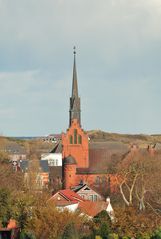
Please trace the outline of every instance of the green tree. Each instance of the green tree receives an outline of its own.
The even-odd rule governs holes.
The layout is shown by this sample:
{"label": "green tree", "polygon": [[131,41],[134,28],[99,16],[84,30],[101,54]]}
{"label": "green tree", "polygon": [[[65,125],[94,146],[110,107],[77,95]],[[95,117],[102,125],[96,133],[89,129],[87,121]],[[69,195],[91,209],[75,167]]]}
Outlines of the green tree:
{"label": "green tree", "polygon": [[0,191],[0,219],[2,223],[2,225],[5,227],[6,226],[8,221],[10,218],[12,213],[11,212],[11,198],[10,193],[7,189],[1,188]]}
{"label": "green tree", "polygon": [[161,239],[161,228],[160,228],[156,230],[153,234],[151,238],[154,239]]}
{"label": "green tree", "polygon": [[77,230],[74,223],[72,222],[68,224],[67,224],[64,230],[63,234],[62,239],[79,239]]}
{"label": "green tree", "polygon": [[94,229],[93,227],[94,233],[94,235],[99,235],[104,239],[108,238],[108,236],[111,231],[111,221],[107,212],[108,211],[103,210],[103,211],[96,215],[93,220],[94,224]]}

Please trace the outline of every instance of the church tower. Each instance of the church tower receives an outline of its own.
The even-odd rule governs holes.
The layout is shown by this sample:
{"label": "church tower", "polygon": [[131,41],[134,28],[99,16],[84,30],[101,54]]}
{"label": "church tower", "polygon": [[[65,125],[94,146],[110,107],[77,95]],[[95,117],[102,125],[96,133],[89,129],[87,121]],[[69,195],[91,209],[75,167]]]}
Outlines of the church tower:
{"label": "church tower", "polygon": [[73,73],[72,90],[72,94],[70,98],[70,102],[69,117],[69,126],[70,128],[73,119],[77,119],[77,120],[81,127],[81,118],[80,101],[80,97],[78,95],[78,85],[77,78],[76,61],[76,51],[74,46],[74,58]]}
{"label": "church tower", "polygon": [[62,148],[63,168],[65,184],[65,188],[69,188],[71,186],[75,184],[75,180],[76,176],[77,168],[88,168],[89,166],[89,153],[88,136],[81,127],[81,117],[80,102],[80,98],[78,95],[78,84],[77,80],[76,61],[76,56],[75,47],[74,49],[74,62],[73,69],[72,90],[72,94],[70,98],[69,122],[69,127],[66,132],[62,134]]}

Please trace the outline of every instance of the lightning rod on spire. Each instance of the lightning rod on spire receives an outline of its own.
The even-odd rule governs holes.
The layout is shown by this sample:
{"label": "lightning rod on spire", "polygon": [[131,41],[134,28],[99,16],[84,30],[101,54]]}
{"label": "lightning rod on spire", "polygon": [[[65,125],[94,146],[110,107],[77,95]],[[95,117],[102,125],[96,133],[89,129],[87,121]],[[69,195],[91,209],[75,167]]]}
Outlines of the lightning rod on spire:
{"label": "lightning rod on spire", "polygon": [[74,45],[73,49],[74,51],[73,52],[75,56],[76,53],[76,47]]}

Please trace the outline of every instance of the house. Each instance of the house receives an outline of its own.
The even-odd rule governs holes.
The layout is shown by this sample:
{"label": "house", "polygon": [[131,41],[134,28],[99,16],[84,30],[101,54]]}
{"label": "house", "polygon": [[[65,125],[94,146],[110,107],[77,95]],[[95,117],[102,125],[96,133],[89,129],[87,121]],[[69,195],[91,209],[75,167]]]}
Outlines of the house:
{"label": "house", "polygon": [[48,165],[51,166],[62,166],[62,154],[60,153],[46,153],[41,155],[41,160],[46,160],[48,161]]}
{"label": "house", "polygon": [[40,189],[48,187],[49,179],[49,171],[48,162],[44,160],[23,160],[21,161],[20,162],[20,168],[24,174],[25,181],[26,185],[31,186],[32,186],[31,182],[31,178],[37,186],[37,187],[35,188]]}
{"label": "house", "polygon": [[46,160],[48,161],[48,165],[52,167],[53,166],[60,166],[58,167],[62,166],[62,152],[61,152],[62,150],[61,145],[58,143],[57,143],[50,153],[47,153],[41,154],[41,160]]}
{"label": "house", "polygon": [[48,142],[56,143],[61,140],[61,134],[51,134],[45,137],[43,137],[43,141]]}
{"label": "house", "polygon": [[85,200],[94,201],[103,201],[104,198],[98,193],[86,184],[82,184],[84,183],[80,184],[72,189],[75,192]]}
{"label": "house", "polygon": [[52,196],[49,200],[50,201],[55,203],[56,207],[62,210],[67,209],[70,211],[74,211],[78,208],[79,202],[80,202],[84,201],[82,197],[81,197],[76,193],[73,191],[69,189],[64,189],[66,190],[60,190]]}
{"label": "house", "polygon": [[7,141],[3,144],[4,145],[0,147],[0,151],[7,153],[9,156],[10,161],[13,162],[18,162],[20,160],[26,160],[27,156],[27,153],[25,148],[21,145],[16,142],[12,141]]}
{"label": "house", "polygon": [[41,160],[44,161],[48,162],[49,172],[49,178],[50,186],[56,191],[62,188],[62,145],[59,143],[57,143],[52,150],[48,153],[46,153],[41,155]]}
{"label": "house", "polygon": [[111,205],[110,200],[108,197],[106,201],[91,201],[83,199],[82,197],[75,192],[69,189],[64,189],[66,190],[60,190],[52,196],[49,200],[50,202],[54,202],[54,203],[57,208],[62,210],[67,209],[72,212],[78,210],[83,214],[87,215],[90,219],[91,218],[95,216],[100,212],[104,210],[106,210],[112,220],[113,220],[114,214],[113,209]]}

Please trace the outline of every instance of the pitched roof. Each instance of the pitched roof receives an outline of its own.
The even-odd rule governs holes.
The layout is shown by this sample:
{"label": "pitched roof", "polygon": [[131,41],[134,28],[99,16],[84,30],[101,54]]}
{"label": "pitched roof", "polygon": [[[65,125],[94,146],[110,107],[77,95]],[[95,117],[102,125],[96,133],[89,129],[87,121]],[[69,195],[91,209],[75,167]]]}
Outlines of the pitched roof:
{"label": "pitched roof", "polygon": [[86,184],[80,184],[71,189],[73,190],[73,191],[77,193],[78,191],[82,189],[85,185],[88,185]]}
{"label": "pitched roof", "polygon": [[[25,172],[28,170],[29,164],[32,168],[32,165],[33,161],[29,160],[24,160],[20,161],[20,167],[24,173]],[[46,160],[39,160],[38,163],[39,161],[39,165],[43,173],[44,172],[49,172],[49,170],[48,161]]]}
{"label": "pitched roof", "polygon": [[12,219],[10,219],[8,224],[7,227],[9,229],[17,228],[17,225],[16,220]]}
{"label": "pitched roof", "polygon": [[76,58],[75,53],[76,55],[75,47],[74,49],[74,58],[73,73],[72,90],[72,96],[70,98],[70,111],[69,109],[70,115],[69,122],[69,126],[71,126],[73,120],[76,119],[77,119],[77,120],[80,126],[81,124],[81,117],[80,102],[80,98],[78,94],[78,86],[77,79],[76,62]]}
{"label": "pitched roof", "polygon": [[48,161],[46,160],[41,160],[39,161],[40,165],[40,166],[43,172],[49,172],[49,170]]}
{"label": "pitched roof", "polygon": [[5,151],[10,154],[20,154],[18,155],[26,154],[26,149],[21,145],[15,142],[11,141],[8,142],[4,145],[0,146],[0,150]]}
{"label": "pitched roof", "polygon": [[84,199],[78,195],[78,194],[73,191],[69,189],[64,189],[66,190],[60,190],[52,196],[49,200],[55,200],[56,196],[56,195],[60,194],[59,195],[65,199],[66,200],[59,200],[55,201],[57,206],[69,205],[83,201],[84,201]]}
{"label": "pitched roof", "polygon": [[53,149],[52,149],[50,153],[62,153],[62,143],[60,142],[58,142]]}
{"label": "pitched roof", "polygon": [[[104,142],[90,143],[89,146],[89,172],[95,172],[102,173],[107,171],[112,161],[118,161],[122,159],[123,155],[129,151],[129,149],[128,145],[126,145],[120,142],[116,142],[108,141],[109,142]],[[80,168],[79,173],[81,173],[81,169]]]}
{"label": "pitched roof", "polygon": [[69,201],[72,202],[77,202],[84,201],[83,198],[73,191],[69,189],[64,189],[66,190],[60,190],[59,193]]}
{"label": "pitched roof", "polygon": [[99,193],[100,192],[98,192],[90,186],[89,186],[86,184],[80,184],[76,186],[73,188],[73,191],[77,193],[82,189],[85,188],[83,189],[88,188],[101,196]]}
{"label": "pitched roof", "polygon": [[108,203],[109,202],[99,201],[95,202],[91,201],[84,201],[80,202],[78,207],[80,210],[82,212],[86,214],[91,217],[94,217],[95,216],[102,211],[107,209]]}

